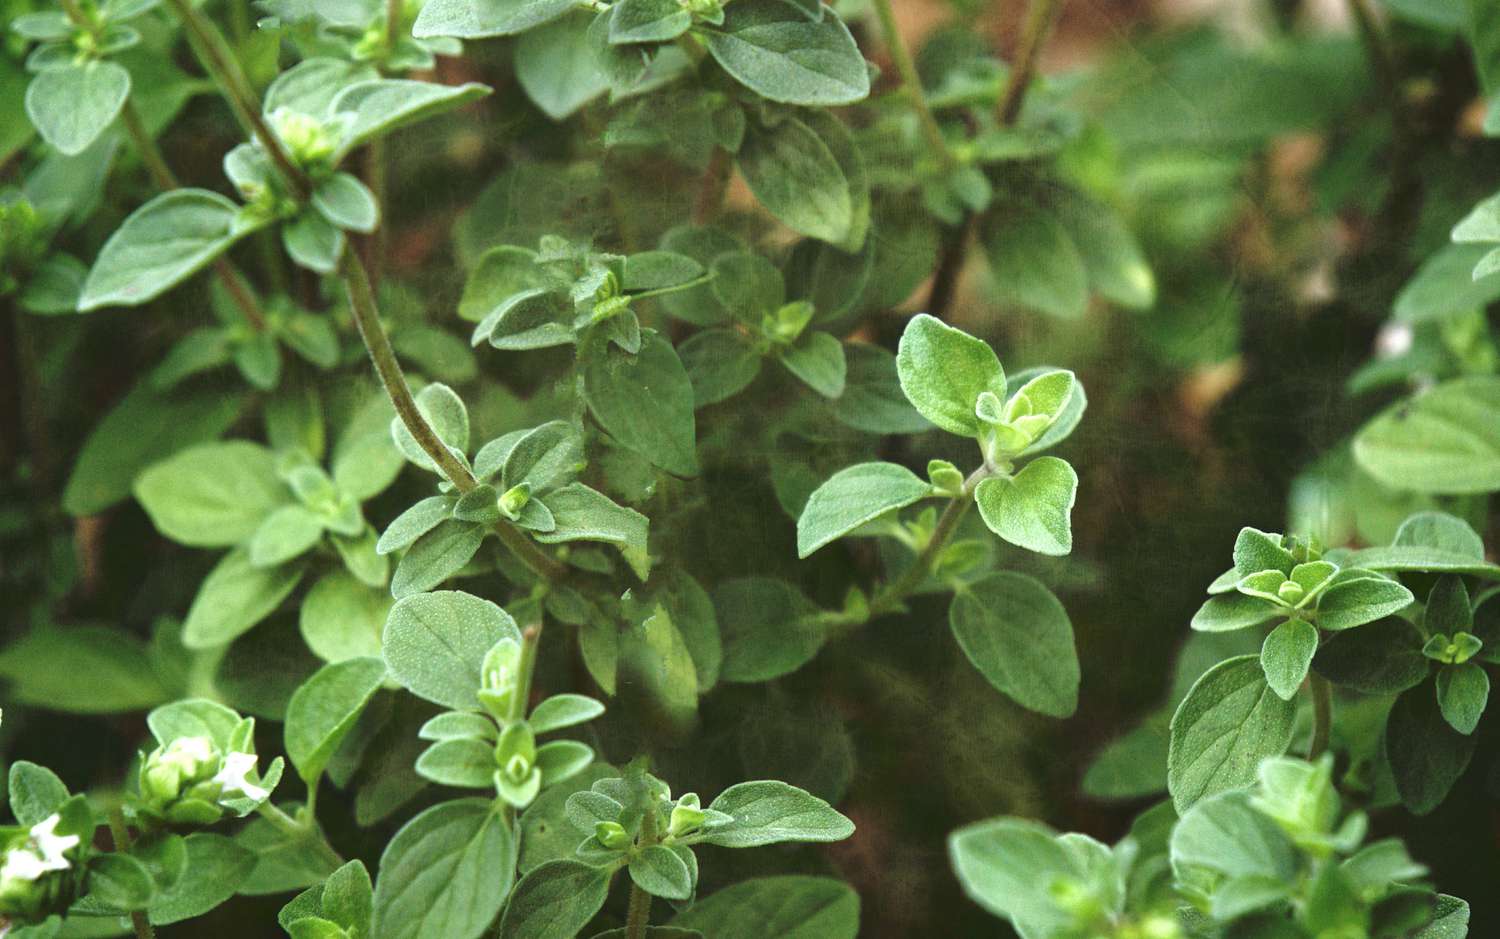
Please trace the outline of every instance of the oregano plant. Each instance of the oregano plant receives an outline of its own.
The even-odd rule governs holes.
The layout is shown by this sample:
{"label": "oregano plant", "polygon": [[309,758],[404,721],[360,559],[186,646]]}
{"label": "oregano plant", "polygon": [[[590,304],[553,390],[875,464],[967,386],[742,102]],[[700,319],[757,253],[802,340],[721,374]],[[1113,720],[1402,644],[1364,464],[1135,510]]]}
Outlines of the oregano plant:
{"label": "oregano plant", "polygon": [[1500,162],[1500,18],[1485,0],[1267,1],[1184,28],[1135,10],[938,0],[0,0],[0,596],[0,756],[7,768],[0,842],[0,937],[287,936],[293,939],[695,939],[1017,934],[1025,939],[1451,939],[1493,933],[1495,747],[1488,667],[1500,661],[1500,579],[1490,495],[1500,489]]}

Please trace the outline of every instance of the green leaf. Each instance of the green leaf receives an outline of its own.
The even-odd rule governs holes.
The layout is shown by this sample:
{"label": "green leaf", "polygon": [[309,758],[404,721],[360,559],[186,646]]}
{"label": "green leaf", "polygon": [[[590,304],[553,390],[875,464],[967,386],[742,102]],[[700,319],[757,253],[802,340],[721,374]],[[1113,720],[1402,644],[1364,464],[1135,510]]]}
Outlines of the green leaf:
{"label": "green leaf", "polygon": [[1242,578],[1266,570],[1276,570],[1289,577],[1296,564],[1296,559],[1282,544],[1281,536],[1260,531],[1253,528],[1246,527],[1241,529],[1236,539],[1233,555],[1236,573]]}
{"label": "green leaf", "polygon": [[340,228],[365,233],[373,232],[379,223],[379,207],[373,194],[357,177],[345,172],[338,172],[318,184],[312,195],[312,204],[326,221]]}
{"label": "green leaf", "polygon": [[493,743],[470,737],[439,740],[422,753],[415,765],[416,772],[422,777],[438,784],[464,788],[491,788],[497,768]]}
{"label": "green leaf", "polygon": [[250,875],[258,860],[254,852],[221,835],[199,832],[185,836],[187,859],[183,873],[171,888],[158,893],[148,908],[150,922],[159,927],[202,915],[230,899]]}
{"label": "green leaf", "polygon": [[698,471],[695,440],[694,396],[691,382],[672,345],[655,332],[645,332],[639,354],[631,355],[612,344],[592,352],[584,366],[584,396],[596,420],[619,443],[643,456],[657,466],[679,476],[695,476]]}
{"label": "green leaf", "polygon": [[1471,662],[1440,667],[1436,680],[1436,694],[1443,717],[1452,728],[1463,734],[1472,734],[1486,707],[1490,686],[1487,674],[1479,664]]}
{"label": "green leaf", "polygon": [[1300,618],[1292,618],[1285,621],[1267,636],[1261,649],[1260,662],[1269,686],[1281,698],[1289,701],[1295,696],[1318,649],[1318,629]]}
{"label": "green leaf", "polygon": [[87,149],[114,120],[129,96],[131,84],[129,72],[119,64],[105,60],[93,60],[44,70],[33,78],[26,91],[25,102],[27,114],[43,138],[64,155],[77,155]]}
{"label": "green leaf", "polygon": [[11,764],[8,776],[8,796],[12,813],[19,825],[29,827],[38,824],[56,812],[69,797],[67,787],[50,769],[25,760],[19,760]]}
{"label": "green leaf", "polygon": [[1088,297],[1088,276],[1083,259],[1067,230],[1051,212],[1025,202],[1014,201],[995,206],[985,215],[980,234],[996,290],[1000,296],[1018,305],[1060,318],[1076,319],[1086,312]]}
{"label": "green leaf", "polygon": [[606,707],[597,700],[584,695],[565,693],[546,698],[533,709],[527,720],[536,734],[541,734],[590,721],[604,713]]}
{"label": "green leaf", "polygon": [[737,165],[757,199],[778,219],[799,233],[835,244],[846,244],[857,221],[850,183],[830,147],[802,121],[788,117],[771,126],[752,124],[736,157]]}
{"label": "green leaf", "polygon": [[245,397],[218,391],[162,393],[141,382],[96,424],[83,445],[63,494],[63,507],[71,516],[95,515],[130,494],[132,484],[143,469],[187,447],[218,437],[235,421]]}
{"label": "green leaf", "polygon": [[950,627],[966,656],[992,686],[1027,708],[1053,717],[1067,717],[1076,710],[1080,675],[1071,623],[1061,603],[1043,584],[1023,574],[1000,570],[964,586],[956,593],[949,612]]}
{"label": "green leaf", "polygon": [[763,682],[791,673],[810,661],[821,647],[825,637],[824,627],[816,618],[817,609],[794,585],[772,578],[750,577],[725,581],[715,587],[712,596],[723,640],[723,656],[720,673],[721,680],[732,682]]}
{"label": "green leaf", "polygon": [[1047,827],[1022,819],[998,818],[966,826],[950,834],[948,841],[949,860],[966,895],[994,915],[1010,920],[1023,935],[1048,935],[1068,922],[1068,916],[1053,903],[1049,887],[1060,878],[1081,879],[1081,873],[1063,845]]}
{"label": "green leaf", "polygon": [[1325,630],[1338,631],[1357,627],[1403,610],[1416,600],[1409,590],[1397,582],[1374,575],[1348,577],[1356,571],[1346,568],[1336,580],[1318,597],[1317,608],[1318,625]]}
{"label": "green leaf", "polygon": [[299,687],[288,702],[284,731],[284,741],[288,757],[304,781],[314,786],[329,761],[385,678],[386,664],[379,658],[354,658],[325,666]]}
{"label": "green leaf", "polygon": [[855,939],[859,931],[860,901],[858,894],[848,885],[830,877],[798,876],[774,876],[745,880],[700,899],[672,920],[674,926],[698,931],[715,939]]}
{"label": "green leaf", "polygon": [[1320,646],[1313,661],[1313,669],[1333,682],[1367,694],[1395,694],[1420,683],[1429,673],[1430,663],[1422,653],[1424,637],[1415,625],[1397,617],[1388,617],[1356,629],[1336,634]]}
{"label": "green leaf", "polygon": [[616,44],[665,42],[673,40],[688,30],[693,22],[692,14],[677,0],[624,0],[613,7],[609,24],[609,42]]}
{"label": "green leaf", "polygon": [[1078,478],[1070,464],[1055,457],[1041,457],[1028,464],[1014,477],[991,477],[981,481],[974,494],[981,516],[989,528],[1007,542],[1042,554],[1058,556],[1070,553],[1072,546],[1071,513],[1076,497]]}
{"label": "green leaf", "polygon": [[88,863],[88,898],[109,909],[124,911],[144,910],[150,905],[156,893],[156,888],[151,874],[141,862],[127,854],[105,854],[91,858]]}
{"label": "green leaf", "polygon": [[817,331],[806,334],[796,344],[782,351],[780,361],[792,374],[814,391],[826,398],[837,398],[844,392],[847,370],[843,344],[834,336],[825,332]]}
{"label": "green leaf", "polygon": [[981,428],[974,408],[980,394],[988,390],[1004,400],[1006,388],[1005,374],[995,354],[988,344],[927,314],[919,314],[907,323],[899,344],[896,362],[901,389],[920,414],[944,430],[964,436],[976,436]]}
{"label": "green leaf", "polygon": [[599,53],[587,34],[596,16],[591,12],[575,11],[568,13],[524,34],[516,43],[515,58],[516,77],[529,98],[553,121],[562,121],[608,90],[611,83],[601,66]]}
{"label": "green leaf", "polygon": [[1467,902],[1459,898],[1438,893],[1435,915],[1431,922],[1414,935],[1413,939],[1463,939],[1467,936],[1470,917],[1470,908]]}
{"label": "green leaf", "polygon": [[1353,440],[1353,453],[1360,466],[1381,482],[1392,487],[1426,493],[1449,494],[1485,493],[1500,489],[1500,423],[1493,419],[1500,410],[1500,378],[1493,376],[1473,376],[1447,381],[1413,398],[1391,406],[1362,429]]}
{"label": "green leaf", "polygon": [[700,28],[712,56],[732,77],[762,97],[779,102],[813,107],[849,104],[869,96],[868,68],[845,24],[833,14],[814,21],[780,0],[739,0],[725,10],[725,22],[717,29]]}
{"label": "green leaf", "polygon": [[481,686],[481,665],[486,654],[501,639],[521,640],[520,632],[511,616],[491,602],[455,590],[414,595],[397,602],[392,609],[384,631],[384,656],[391,675],[415,695],[452,709],[479,710],[475,694]]}
{"label": "green leaf", "polygon": [[198,271],[229,249],[234,243],[260,226],[245,221],[234,202],[216,193],[198,189],[178,189],[156,196],[131,214],[104,244],[87,278],[78,304],[81,313],[110,305],[136,306],[153,299]]}
{"label": "green leaf", "polygon": [[1203,632],[1223,632],[1243,629],[1264,624],[1284,615],[1284,611],[1270,600],[1238,593],[1229,593],[1210,597],[1194,615],[1191,621],[1191,629]]}
{"label": "green leaf", "polygon": [[470,338],[473,346],[488,341],[494,348],[513,351],[538,349],[574,343],[576,337],[573,328],[559,320],[565,317],[566,308],[563,299],[559,294],[541,287],[535,287],[522,290],[507,297],[482,317]]}
{"label": "green leaf", "polygon": [[1156,302],[1156,283],[1154,275],[1135,237],[1120,217],[1112,210],[1079,193],[1064,190],[1053,193],[1053,207],[1057,220],[1066,230],[1086,269],[1090,287],[1114,303],[1133,310],[1150,309]]}
{"label": "green leaf", "polygon": [[417,594],[437,586],[463,568],[476,554],[486,534],[486,526],[449,519],[416,540],[402,557],[392,578],[391,595],[399,600]]}
{"label": "green leaf", "polygon": [[889,512],[911,505],[932,494],[931,486],[904,467],[892,463],[874,462],[847,467],[828,479],[809,497],[797,524],[798,556],[803,559],[820,548]]}
{"label": "green leaf", "polygon": [[510,35],[524,32],[558,17],[579,5],[579,0],[492,0],[483,4],[468,0],[429,0],[421,9],[411,31],[416,38],[449,37],[468,39]]}
{"label": "green leaf", "polygon": [[504,462],[500,478],[500,488],[502,492],[523,484],[528,485],[533,496],[545,494],[561,484],[571,481],[586,462],[582,435],[579,429],[566,421],[556,420],[539,426],[520,437],[511,448]]}
{"label": "green leaf", "polygon": [[522,877],[507,905],[498,930],[501,939],[573,939],[593,918],[606,901],[612,871],[590,866],[574,860],[553,860],[536,867]]}
{"label": "green leaf", "polygon": [[732,816],[733,820],[708,831],[703,839],[707,843],[734,848],[746,848],[791,841],[806,842],[827,842],[843,840],[854,832],[853,823],[823,800],[801,789],[780,781],[766,780],[736,784],[725,790],[709,805],[710,809]]}
{"label": "green leaf", "polygon": [[633,883],[651,895],[671,900],[688,900],[692,894],[693,879],[687,865],[675,851],[665,845],[655,844],[646,847],[629,859],[628,870]]}
{"label": "green leaf", "polygon": [[510,891],[513,880],[513,838],[489,799],[462,799],[437,804],[414,817],[392,838],[381,857],[374,899],[374,922],[371,935],[388,939],[476,939],[491,925]]}
{"label": "green leaf", "polygon": [[241,723],[241,717],[233,710],[216,702],[200,698],[175,701],[154,710],[147,715],[148,727],[158,743],[164,746],[181,737],[209,737],[220,750],[230,749],[231,738]]}
{"label": "green leaf", "polygon": [[1500,579],[1500,566],[1485,561],[1483,541],[1466,522],[1454,516],[1439,512],[1418,512],[1402,522],[1389,546],[1369,548],[1353,552],[1344,560],[1347,566],[1380,571],[1426,571],[1465,574]]}
{"label": "green leaf", "polygon": [[454,109],[491,93],[491,89],[481,84],[470,82],[455,86],[403,79],[381,79],[354,84],[335,96],[330,106],[332,113],[345,118],[344,137],[336,158],[371,140],[387,135],[399,128]]}
{"label": "green leaf", "polygon": [[644,580],[649,572],[650,559],[647,553],[648,518],[633,510],[619,505],[604,495],[580,483],[571,483],[543,497],[543,502],[552,514],[555,526],[551,531],[534,531],[532,536],[541,543],[550,544],[571,541],[598,541],[616,545],[637,576]]}
{"label": "green leaf", "polygon": [[169,684],[158,673],[146,644],[116,627],[88,626],[70,628],[44,627],[17,638],[0,651],[0,678],[6,681],[7,701],[18,705],[76,713],[99,714],[146,710],[170,698]]}
{"label": "green leaf", "polygon": [[705,329],[689,337],[677,350],[693,389],[695,409],[725,401],[750,385],[761,371],[762,354],[735,329]]}
{"label": "green leaf", "polygon": [[1393,317],[1399,321],[1413,324],[1445,320],[1464,315],[1486,306],[1500,298],[1500,276],[1491,275],[1475,278],[1476,267],[1494,245],[1455,245],[1443,245],[1426,259],[1396,297],[1392,310]]}
{"label": "green leaf", "polygon": [[370,586],[346,571],[337,570],[323,576],[305,596],[299,610],[299,626],[303,639],[314,654],[329,662],[381,655],[381,635],[393,600],[387,590]]}
{"label": "green leaf", "polygon": [[779,269],[762,255],[742,250],[735,250],[721,254],[713,259],[710,268],[712,279],[710,286],[715,300],[731,317],[747,323],[759,323],[762,316],[776,312],[785,303],[786,293],[784,279]]}
{"label": "green leaf", "polygon": [[931,429],[931,424],[916,411],[903,393],[897,371],[895,357],[885,349],[863,343],[848,343],[844,346],[847,365],[844,393],[834,402],[834,413],[839,421],[857,430],[880,435],[914,433]]}
{"label": "green leaf", "polygon": [[474,712],[448,711],[434,717],[424,723],[418,733],[419,739],[435,741],[463,738],[469,738],[494,740],[497,734],[495,723],[488,717]]}
{"label": "green leaf", "polygon": [[282,244],[291,260],[300,266],[317,273],[327,275],[331,274],[337,269],[344,252],[346,238],[341,230],[315,211],[305,211],[281,228]]}
{"label": "green leaf", "polygon": [[1206,797],[1253,782],[1257,767],[1264,758],[1284,753],[1291,740],[1297,706],[1271,692],[1257,656],[1245,655],[1225,660],[1201,675],[1174,713],[1170,728],[1171,738],[1168,767],[1168,787],[1179,813]]}
{"label": "green leaf", "polygon": [[292,496],[277,474],[275,457],[268,448],[245,441],[230,441],[195,446],[149,468],[137,478],[133,491],[159,532],[175,541],[197,547],[227,547],[248,540],[275,510],[289,503]]}
{"label": "green leaf", "polygon": [[1288,882],[1296,875],[1298,860],[1294,846],[1272,818],[1254,808],[1246,792],[1234,791],[1201,800],[1182,816],[1171,835],[1171,859],[1175,869],[1204,869],[1227,879],[1254,877]]}
{"label": "green leaf", "polygon": [[371,929],[373,914],[373,887],[370,875],[362,861],[354,860],[341,866],[330,874],[324,886],[321,897],[321,910],[323,914],[356,936],[372,936]]}
{"label": "green leaf", "polygon": [[376,544],[377,554],[386,555],[407,548],[422,536],[450,517],[456,500],[450,495],[426,497],[413,505],[389,524]]}
{"label": "green leaf", "polygon": [[1440,804],[1468,766],[1476,746],[1477,738],[1456,731],[1443,716],[1432,681],[1423,683],[1401,693],[1392,706],[1387,719],[1383,742],[1385,755],[1393,774],[1397,791],[1406,807],[1416,815],[1426,815]]}
{"label": "green leaf", "polygon": [[324,519],[302,505],[292,504],[279,507],[266,516],[247,544],[251,564],[257,567],[271,567],[288,562],[308,552],[321,540],[324,530]]}
{"label": "green leaf", "polygon": [[300,582],[305,570],[296,564],[260,569],[251,563],[247,549],[239,547],[225,555],[203,581],[193,601],[183,625],[183,642],[189,649],[207,649],[226,644],[250,629],[273,612]]}
{"label": "green leaf", "polygon": [[329,57],[310,57],[277,75],[266,90],[263,101],[263,113],[269,115],[282,108],[320,119],[329,113],[331,104],[339,92],[354,84],[377,79],[380,73],[368,63]]}

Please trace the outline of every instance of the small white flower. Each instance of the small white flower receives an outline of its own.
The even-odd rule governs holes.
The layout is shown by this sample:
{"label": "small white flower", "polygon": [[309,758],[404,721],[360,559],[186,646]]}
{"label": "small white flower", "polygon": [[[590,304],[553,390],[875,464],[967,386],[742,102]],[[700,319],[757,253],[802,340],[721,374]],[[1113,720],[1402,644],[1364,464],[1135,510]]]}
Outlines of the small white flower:
{"label": "small white flower", "polygon": [[33,882],[48,871],[45,860],[25,847],[19,847],[7,852],[3,866],[0,866],[0,884],[9,885],[17,881]]}
{"label": "small white flower", "polygon": [[60,816],[55,813],[31,828],[31,837],[39,852],[46,870],[67,870],[71,863],[63,856],[65,852],[77,846],[81,838],[77,835],[60,836],[55,834],[56,827],[60,822]]}
{"label": "small white flower", "polygon": [[222,767],[212,781],[221,784],[225,797],[235,792],[255,801],[263,800],[269,796],[269,790],[249,782],[245,776],[254,769],[257,762],[256,754],[232,752],[225,757]]}

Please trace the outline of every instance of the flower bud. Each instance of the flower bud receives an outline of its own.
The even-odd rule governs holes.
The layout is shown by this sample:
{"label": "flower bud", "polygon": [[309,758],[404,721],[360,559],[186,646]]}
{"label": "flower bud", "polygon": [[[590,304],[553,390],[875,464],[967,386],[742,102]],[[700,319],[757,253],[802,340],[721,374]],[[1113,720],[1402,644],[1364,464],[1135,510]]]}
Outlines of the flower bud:
{"label": "flower bud", "polygon": [[302,166],[319,163],[327,160],[337,148],[337,141],[327,127],[313,117],[286,107],[279,107],[269,116],[273,128],[295,162]]}
{"label": "flower bud", "polygon": [[668,836],[676,838],[688,834],[700,827],[705,819],[705,813],[701,808],[700,800],[696,793],[686,793],[678,801],[671,811],[667,831]]}
{"label": "flower bud", "polygon": [[[481,667],[481,687],[477,694],[479,701],[491,715],[502,721],[508,719],[510,707],[518,685],[519,676],[520,646],[514,639],[506,638],[495,644],[486,655]],[[502,499],[502,507],[505,498],[509,496],[509,492]]]}
{"label": "flower bud", "polygon": [[601,821],[596,823],[595,830],[595,836],[599,842],[607,848],[614,850],[625,850],[631,845],[631,839],[625,828],[617,822],[611,821]]}

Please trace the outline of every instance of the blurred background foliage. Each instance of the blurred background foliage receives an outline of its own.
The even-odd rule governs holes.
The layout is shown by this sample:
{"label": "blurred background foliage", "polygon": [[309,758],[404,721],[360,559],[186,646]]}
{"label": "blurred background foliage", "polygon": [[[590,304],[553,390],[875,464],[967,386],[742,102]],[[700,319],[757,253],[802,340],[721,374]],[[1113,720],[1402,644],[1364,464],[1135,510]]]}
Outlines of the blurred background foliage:
{"label": "blurred background foliage", "polygon": [[[1360,471],[1347,452],[1350,433],[1417,383],[1496,370],[1494,283],[1468,283],[1475,252],[1447,245],[1450,226],[1500,184],[1500,143],[1481,134],[1485,105],[1466,43],[1464,0],[1076,0],[1067,4],[1041,64],[1043,100],[1076,123],[1057,161],[1062,179],[1121,213],[1154,273],[1154,301],[1043,314],[998,283],[976,248],[967,256],[947,318],[994,344],[1009,371],[1044,363],[1074,368],[1089,391],[1089,415],[1063,451],[1081,473],[1073,556],[1057,561],[1010,551],[1003,564],[1037,574],[1061,595],[1076,627],[1083,674],[1080,711],[1061,722],[1026,713],[994,693],[946,639],[941,604],[879,622],[778,683],[724,687],[703,702],[702,726],[656,751],[663,776],[687,766],[700,792],[746,776],[783,778],[841,804],[859,832],[830,855],[861,895],[867,936],[994,935],[1003,927],[961,896],[944,857],[941,834],[978,817],[1018,813],[1112,841],[1161,790],[1167,708],[1225,648],[1184,647],[1188,621],[1242,525],[1319,534],[1328,544],[1384,544],[1409,510],[1435,504],[1488,530],[1484,499],[1392,492]],[[8,683],[0,752],[43,762],[77,785],[115,781],[145,731],[140,709],[185,689],[208,690],[270,719],[318,662],[294,639],[295,615],[281,615],[208,665],[182,653],[162,612],[185,610],[211,558],[164,542],[135,503],[68,484],[87,435],[215,299],[204,283],[172,316],[0,317],[0,674]],[[630,124],[588,109],[589,135],[556,125],[516,87],[506,43],[479,43],[439,66],[442,81],[483,80],[497,91],[480,105],[406,133],[391,148],[387,308],[422,372],[460,386],[486,375],[469,409],[486,435],[525,421],[521,394],[545,389],[548,354],[471,356],[454,315],[468,267],[484,247],[562,232],[606,244],[647,244],[690,212],[698,180],[692,153],[673,160],[629,145]],[[825,605],[838,606],[851,547],[799,564],[776,486],[847,462],[814,437],[784,435],[771,450],[709,465],[695,497],[713,506],[713,530],[687,530],[703,583],[751,573],[794,575],[814,588],[827,565]],[[1500,771],[1494,722],[1483,727],[1474,769],[1434,815],[1378,814],[1376,832],[1402,835],[1444,889],[1474,902],[1473,936],[1500,935],[1494,892]],[[85,257],[150,190],[141,172],[105,172],[136,157],[116,143],[71,160],[30,151],[19,44],[0,40],[0,185],[49,173],[66,213],[88,221],[64,236]],[[162,143],[184,179],[220,186],[219,157],[237,138],[204,80],[148,43],[128,56],[148,123],[174,126]],[[1024,5],[1006,0],[901,0],[899,12],[927,86],[963,94],[963,63],[1011,53]],[[881,314],[863,319],[859,336],[892,346],[908,312],[923,308],[926,276],[943,247],[922,213],[890,199],[880,244]],[[274,74],[279,49],[253,28],[257,10],[236,0],[213,7],[261,83]],[[802,857],[769,851],[703,863],[715,881],[789,870]],[[326,812],[334,840],[378,851],[399,818],[359,830],[353,801]],[[143,438],[169,437],[193,420],[233,422],[241,404],[224,383],[218,407],[139,429]],[[280,901],[267,899],[264,915],[226,914],[187,931],[259,936]],[[868,57],[892,72],[864,3],[838,2]],[[66,675],[39,666],[45,641],[74,642],[77,660]],[[361,790],[363,805],[428,798],[393,775],[384,791]],[[891,457],[948,456],[934,433]],[[389,493],[366,510],[387,521],[405,502]],[[855,131],[876,125],[875,107],[851,111]],[[750,211],[754,200],[735,179],[729,204]],[[312,306],[325,302],[314,282],[291,283]],[[721,434],[753,440],[757,430],[720,421]],[[2,0],[0,23],[36,4]],[[543,668],[573,668],[557,654]]]}

